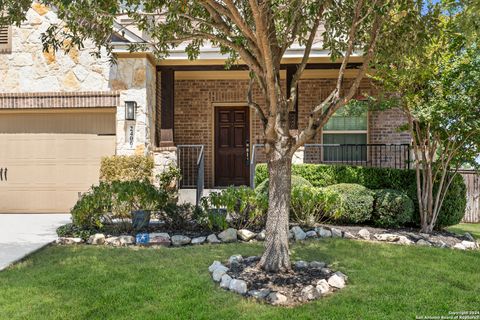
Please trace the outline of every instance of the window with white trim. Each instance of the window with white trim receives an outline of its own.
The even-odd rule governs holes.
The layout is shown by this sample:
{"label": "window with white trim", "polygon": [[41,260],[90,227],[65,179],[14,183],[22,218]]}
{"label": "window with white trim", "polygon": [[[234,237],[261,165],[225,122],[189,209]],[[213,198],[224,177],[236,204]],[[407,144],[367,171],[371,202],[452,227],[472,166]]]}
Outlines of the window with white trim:
{"label": "window with white trim", "polygon": [[367,141],[368,125],[368,111],[365,103],[356,103],[342,107],[332,116],[324,127],[322,133],[322,143],[325,145],[323,149],[323,161],[328,162],[358,162],[367,161],[367,149],[365,145],[369,142]]}
{"label": "window with white trim", "polygon": [[8,26],[0,26],[0,54],[3,53],[11,53],[12,45],[12,41],[11,28]]}

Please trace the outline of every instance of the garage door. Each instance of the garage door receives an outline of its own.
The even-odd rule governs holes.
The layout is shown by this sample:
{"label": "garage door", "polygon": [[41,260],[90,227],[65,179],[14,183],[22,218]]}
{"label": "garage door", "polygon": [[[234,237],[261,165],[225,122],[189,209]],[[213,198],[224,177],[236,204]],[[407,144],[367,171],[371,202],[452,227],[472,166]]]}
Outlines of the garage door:
{"label": "garage door", "polygon": [[113,155],[115,151],[115,115],[113,110],[89,111],[62,113],[55,112],[29,113],[0,113],[0,213],[23,213],[68,212],[78,199],[79,193],[85,192],[93,184],[98,184],[100,160],[102,156]]}

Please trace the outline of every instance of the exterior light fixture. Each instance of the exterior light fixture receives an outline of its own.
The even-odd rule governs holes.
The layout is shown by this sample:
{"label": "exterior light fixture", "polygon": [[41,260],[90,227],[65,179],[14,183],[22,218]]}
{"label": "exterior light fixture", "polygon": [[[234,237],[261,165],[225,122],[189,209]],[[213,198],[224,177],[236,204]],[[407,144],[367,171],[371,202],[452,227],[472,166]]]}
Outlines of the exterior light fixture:
{"label": "exterior light fixture", "polygon": [[125,120],[131,121],[135,121],[136,117],[136,113],[137,103],[134,101],[125,101]]}

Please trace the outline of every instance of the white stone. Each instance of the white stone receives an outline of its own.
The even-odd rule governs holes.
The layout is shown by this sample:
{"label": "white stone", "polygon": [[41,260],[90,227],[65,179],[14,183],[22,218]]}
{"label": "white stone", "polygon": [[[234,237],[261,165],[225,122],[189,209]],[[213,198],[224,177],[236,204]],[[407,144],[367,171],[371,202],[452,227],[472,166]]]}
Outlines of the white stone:
{"label": "white stone", "polygon": [[336,274],[334,274],[328,279],[328,283],[331,287],[335,287],[336,288],[341,289],[345,287],[345,280],[341,277]]}
{"label": "white stone", "polygon": [[414,243],[414,242],[405,236],[399,236],[399,238],[397,242],[398,243],[404,245],[413,245]]}
{"label": "white stone", "polygon": [[263,288],[259,290],[252,290],[248,291],[248,295],[253,297],[257,299],[264,299],[269,295],[270,291],[270,290]]}
{"label": "white stone", "polygon": [[105,239],[105,243],[109,245],[116,246],[120,246],[121,244],[119,238],[120,237],[108,237]]}
{"label": "white stone", "polygon": [[260,241],[264,241],[266,236],[266,232],[267,231],[263,230],[257,234],[256,239]]}
{"label": "white stone", "polygon": [[230,264],[232,264],[239,263],[243,261],[243,257],[240,255],[233,255],[229,257],[228,262]]}
{"label": "white stone", "polygon": [[121,246],[125,246],[134,244],[135,240],[136,239],[132,236],[127,235],[123,235],[118,237],[118,240]]}
{"label": "white stone", "polygon": [[320,269],[326,267],[326,263],[324,262],[317,261],[313,261],[309,263],[309,267],[312,268]]}
{"label": "white stone", "polygon": [[334,274],[340,277],[346,282],[348,280],[348,276],[343,273],[340,271],[336,271]]}
{"label": "white stone", "polygon": [[356,239],[356,238],[352,233],[348,232],[344,232],[343,235],[344,238],[349,239]]}
{"label": "white stone", "polygon": [[476,247],[477,247],[475,242],[471,241],[465,241],[465,240],[460,243],[467,249],[476,249]]}
{"label": "white stone", "polygon": [[150,233],[149,236],[149,244],[154,245],[158,245],[169,246],[171,243],[170,235],[167,233]]}
{"label": "white stone", "polygon": [[206,237],[196,237],[191,240],[191,244],[194,245],[198,244],[202,244],[206,241]]}
{"label": "white stone", "polygon": [[191,242],[191,238],[188,237],[183,235],[175,235],[171,237],[172,245],[176,246],[180,246],[188,244]]}
{"label": "white stone", "polygon": [[421,246],[431,246],[433,245],[429,242],[425,240],[421,239],[417,241],[416,244],[416,245]]}
{"label": "white stone", "polygon": [[221,288],[225,289],[229,289],[229,286],[232,280],[232,279],[228,274],[224,274],[221,278],[220,285]]}
{"label": "white stone", "polygon": [[361,229],[358,233],[359,237],[365,240],[370,240],[370,232],[366,229]]}
{"label": "white stone", "polygon": [[281,305],[286,304],[288,300],[286,296],[278,292],[273,292],[269,294],[267,299],[274,305]]}
{"label": "white stone", "polygon": [[56,243],[65,245],[80,244],[84,241],[80,238],[76,237],[61,237],[57,239]]}
{"label": "white stone", "polygon": [[324,238],[325,237],[332,237],[332,232],[330,230],[320,227],[316,228],[316,231],[320,237]]}
{"label": "white stone", "polygon": [[309,266],[308,262],[300,260],[301,261],[296,261],[295,263],[295,267],[299,269],[307,268]]}
{"label": "white stone", "polygon": [[243,295],[247,293],[247,285],[245,281],[237,279],[232,279],[229,284],[229,289],[232,291]]}
{"label": "white stone", "polygon": [[298,241],[304,240],[306,238],[306,234],[301,227],[297,226],[295,226],[291,228],[291,232],[293,232],[295,240]]}
{"label": "white stone", "polygon": [[316,238],[318,236],[316,232],[313,230],[309,230],[311,231],[307,231],[306,234],[306,238]]}
{"label": "white stone", "polygon": [[383,234],[374,234],[374,236],[377,240],[381,241],[394,242],[399,240],[399,235],[394,234],[390,234],[387,233]]}
{"label": "white stone", "polygon": [[88,243],[94,245],[102,245],[105,243],[105,239],[106,239],[105,235],[101,233],[97,233],[91,236],[90,236],[87,242]]}
{"label": "white stone", "polygon": [[342,231],[338,229],[334,228],[331,229],[332,237],[342,237]]}
{"label": "white stone", "polygon": [[213,272],[218,266],[222,266],[223,264],[219,261],[214,261],[209,267],[209,269],[208,267],[209,272]]}
{"label": "white stone", "polygon": [[452,247],[455,249],[462,250],[466,250],[465,246],[463,244],[459,243],[456,244]]}
{"label": "white stone", "polygon": [[228,228],[220,233],[218,236],[222,242],[233,242],[237,241],[237,230],[233,228]]}
{"label": "white stone", "polygon": [[250,231],[250,230],[245,229],[241,229],[237,231],[237,234],[240,239],[244,241],[248,241],[254,238],[256,235],[255,233]]}
{"label": "white stone", "polygon": [[215,282],[220,282],[222,277],[229,269],[226,267],[222,265],[221,266],[217,266],[213,271],[212,273],[212,277]]}
{"label": "white stone", "polygon": [[217,243],[221,243],[221,242],[217,237],[215,234],[212,234],[207,237],[207,242],[213,244]]}
{"label": "white stone", "polygon": [[329,293],[330,291],[330,286],[326,280],[324,279],[322,279],[317,282],[316,289],[320,295],[325,295]]}
{"label": "white stone", "polygon": [[307,300],[313,300],[319,297],[320,295],[320,294],[316,288],[312,285],[307,285],[309,286],[304,287],[301,292],[302,297]]}

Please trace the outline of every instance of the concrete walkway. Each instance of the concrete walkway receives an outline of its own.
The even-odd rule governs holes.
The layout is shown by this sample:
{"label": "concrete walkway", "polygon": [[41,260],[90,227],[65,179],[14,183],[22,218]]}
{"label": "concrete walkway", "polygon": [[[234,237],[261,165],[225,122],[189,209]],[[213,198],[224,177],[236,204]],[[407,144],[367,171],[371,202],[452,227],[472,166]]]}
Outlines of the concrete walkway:
{"label": "concrete walkway", "polygon": [[53,241],[57,238],[56,232],[56,228],[71,221],[69,214],[0,214],[0,270],[21,259],[27,255],[39,249]]}

